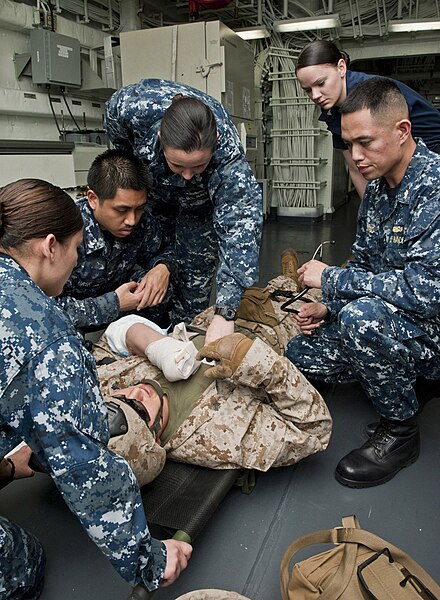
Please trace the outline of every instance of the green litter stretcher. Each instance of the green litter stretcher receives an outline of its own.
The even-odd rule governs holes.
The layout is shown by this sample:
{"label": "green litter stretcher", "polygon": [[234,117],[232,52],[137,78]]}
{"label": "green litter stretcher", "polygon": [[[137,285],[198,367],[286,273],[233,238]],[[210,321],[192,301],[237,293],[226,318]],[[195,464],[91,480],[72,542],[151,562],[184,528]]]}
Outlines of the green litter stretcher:
{"label": "green litter stretcher", "polygon": [[[221,502],[233,485],[238,485],[244,493],[249,494],[255,485],[255,471],[239,469],[216,470],[175,462],[168,459],[163,470],[155,480],[142,488],[141,492],[148,523],[162,527],[175,539],[192,543],[214,513]],[[141,585],[137,585],[127,600],[146,600],[152,598],[156,592],[149,592]]]}

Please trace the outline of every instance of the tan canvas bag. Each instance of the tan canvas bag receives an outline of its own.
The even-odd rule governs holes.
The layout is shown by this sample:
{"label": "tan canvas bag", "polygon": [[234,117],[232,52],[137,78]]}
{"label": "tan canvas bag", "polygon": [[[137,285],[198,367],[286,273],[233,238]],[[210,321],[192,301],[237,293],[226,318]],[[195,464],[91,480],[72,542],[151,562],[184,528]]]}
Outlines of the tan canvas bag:
{"label": "tan canvas bag", "polygon": [[239,307],[237,311],[237,318],[264,324],[273,327],[278,325],[278,319],[271,300],[271,291],[267,288],[249,287],[243,293]]}
{"label": "tan canvas bag", "polygon": [[[342,517],[342,527],[318,531],[297,539],[289,546],[282,560],[280,572],[282,600],[356,600],[360,599],[375,600],[440,600],[440,587],[415,561],[400,549],[379,537],[361,529],[356,516]],[[309,544],[333,543],[335,547],[295,564],[290,572],[290,564],[295,554]]]}

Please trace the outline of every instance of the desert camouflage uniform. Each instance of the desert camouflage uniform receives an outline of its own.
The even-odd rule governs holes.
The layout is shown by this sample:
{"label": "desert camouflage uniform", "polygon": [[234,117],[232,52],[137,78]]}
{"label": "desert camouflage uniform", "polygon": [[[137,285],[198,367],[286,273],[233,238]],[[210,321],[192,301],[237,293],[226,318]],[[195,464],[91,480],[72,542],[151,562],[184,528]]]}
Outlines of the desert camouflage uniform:
{"label": "desert camouflage uniform", "polygon": [[[115,292],[116,288],[129,281],[138,281],[151,269],[163,260],[171,265],[175,263],[173,252],[163,250],[161,224],[146,209],[141,219],[131,235],[123,239],[119,239],[102,231],[85,197],[78,202],[84,222],[84,239],[78,250],[78,262],[63,290],[62,295],[57,298],[57,303],[67,312],[77,328],[99,328],[121,317],[118,298]],[[160,305],[143,309],[140,314],[157,323],[163,314],[172,290],[171,285],[166,296]]]}
{"label": "desert camouflage uniform", "polygon": [[[324,450],[329,442],[332,421],[325,403],[320,395],[285,357],[280,356],[260,339],[256,338],[240,365],[230,379],[213,380],[202,393],[194,409],[164,446],[168,457],[178,461],[218,469],[245,467],[265,471],[271,467],[290,465],[313,453]],[[109,394],[116,389],[136,384],[146,379],[160,379],[160,371],[151,365],[145,357],[118,358],[111,354],[104,338],[95,348],[95,356],[98,362],[107,355],[118,359],[111,364],[98,366],[99,379],[104,393]],[[200,369],[185,383],[190,386],[194,377],[205,377]]]}
{"label": "desert camouflage uniform", "polygon": [[[108,435],[107,413],[100,391],[93,357],[87,352],[68,317],[41,290],[14,260],[4,255],[0,255],[0,456],[4,456],[20,442],[26,441],[44,468],[49,472],[71,511],[76,514],[89,536],[103,552],[123,578],[133,584],[142,581],[150,590],[158,587],[164,571],[166,551],[164,545],[150,536],[137,483],[131,470],[124,460],[107,449]],[[9,547],[2,550],[16,555],[13,538],[8,538]],[[0,573],[0,588],[5,586],[5,573]],[[23,574],[28,567],[23,564]]]}
{"label": "desert camouflage uniform", "polygon": [[[189,321],[208,305],[216,259],[219,258],[216,302],[218,306],[238,307],[243,290],[257,281],[262,220],[262,195],[245,156],[236,128],[223,106],[209,95],[183,84],[157,79],[144,79],[138,83],[122,88],[111,97],[106,106],[105,126],[111,141],[116,147],[131,150],[147,164],[154,178],[153,188],[149,195],[149,204],[161,220],[170,242],[176,245],[179,277],[174,304],[173,322]],[[171,172],[165,160],[157,135],[163,115],[176,94],[194,97],[207,104],[215,116],[219,137],[212,159],[204,172],[186,181],[179,175]]]}
{"label": "desert camouflage uniform", "polygon": [[[235,330],[244,334],[251,338],[258,337],[264,340],[274,350],[279,354],[284,355],[288,342],[301,332],[299,326],[293,315],[280,307],[289,299],[289,295],[283,296],[280,292],[284,291],[296,293],[300,291],[295,281],[289,277],[281,275],[269,281],[265,289],[271,293],[270,307],[265,307],[266,319],[260,315],[259,320],[250,320],[242,310],[242,302],[238,314],[239,318],[235,321]],[[209,307],[194,318],[190,325],[206,330],[214,317],[214,307]],[[306,301],[321,301],[322,295],[320,290],[312,289],[307,292],[303,298],[291,304],[290,308],[299,308]]]}
{"label": "desert camouflage uniform", "polygon": [[379,414],[388,419],[403,420],[411,417],[418,408],[414,387],[416,377],[420,375],[433,379],[440,379],[440,164],[438,155],[429,151],[420,140],[394,200],[388,197],[385,179],[378,179],[369,183],[360,209],[357,235],[352,249],[354,257],[345,268],[327,267],[322,274],[323,303],[330,308],[333,321],[321,326],[314,337],[299,336],[290,342],[286,354],[301,371],[314,378],[334,382],[358,380]]}

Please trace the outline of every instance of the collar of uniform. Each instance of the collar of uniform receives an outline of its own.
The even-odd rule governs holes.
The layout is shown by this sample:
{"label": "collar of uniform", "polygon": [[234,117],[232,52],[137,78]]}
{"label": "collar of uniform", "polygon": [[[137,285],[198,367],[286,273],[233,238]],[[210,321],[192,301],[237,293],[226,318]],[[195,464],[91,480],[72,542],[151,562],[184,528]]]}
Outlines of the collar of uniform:
{"label": "collar of uniform", "polygon": [[[417,145],[413,155],[407,167],[403,178],[399,185],[399,190],[394,200],[393,205],[392,211],[396,205],[397,202],[401,204],[409,204],[413,202],[409,184],[415,181],[421,181],[423,176],[422,173],[427,166],[428,150],[421,138],[416,140]],[[386,193],[387,182],[383,176],[379,181],[379,187],[380,193],[377,198],[380,198],[382,193]],[[379,212],[383,212],[383,208]],[[383,216],[388,217],[388,214]]]}
{"label": "collar of uniform", "polygon": [[416,148],[407,167],[403,178],[400,184],[400,188],[396,198],[400,202],[406,204],[412,202],[410,193],[409,192],[409,185],[411,182],[423,180],[423,172],[427,166],[429,150],[421,139],[416,139]]}
{"label": "collar of uniform", "polygon": [[86,197],[79,201],[79,206],[82,214],[84,225],[84,231],[83,244],[86,254],[90,254],[105,247],[106,242],[105,241],[104,235],[99,225],[94,216],[93,210],[91,208]]}

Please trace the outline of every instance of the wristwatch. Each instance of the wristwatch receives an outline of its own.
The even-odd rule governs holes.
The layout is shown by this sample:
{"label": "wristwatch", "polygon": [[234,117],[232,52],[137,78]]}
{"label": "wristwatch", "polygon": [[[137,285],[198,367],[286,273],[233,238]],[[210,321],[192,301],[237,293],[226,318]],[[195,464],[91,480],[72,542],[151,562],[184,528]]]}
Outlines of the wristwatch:
{"label": "wristwatch", "polygon": [[220,307],[216,306],[214,311],[216,315],[220,315],[228,321],[234,321],[236,318],[236,310],[229,307]]}

